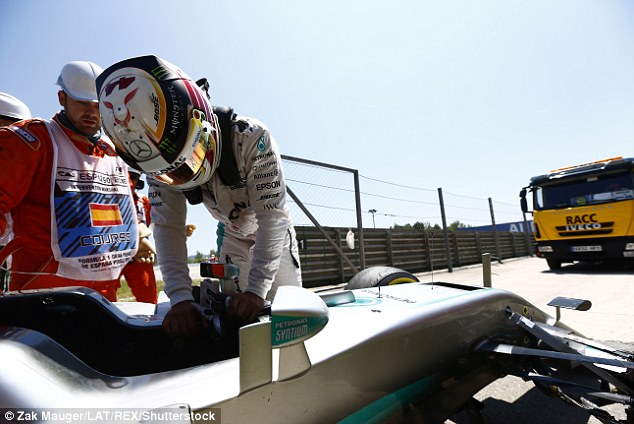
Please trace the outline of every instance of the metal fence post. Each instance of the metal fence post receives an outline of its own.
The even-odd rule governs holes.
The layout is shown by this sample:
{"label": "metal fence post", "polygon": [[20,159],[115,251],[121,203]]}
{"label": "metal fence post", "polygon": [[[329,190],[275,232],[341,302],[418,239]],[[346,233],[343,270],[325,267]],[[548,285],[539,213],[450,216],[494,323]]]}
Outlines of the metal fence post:
{"label": "metal fence post", "polygon": [[448,231],[445,212],[443,196],[442,192],[442,188],[438,188],[439,201],[441,210],[441,214],[443,227],[445,249],[447,261],[447,266],[448,272],[453,272],[452,266],[451,253],[448,236]]}
{"label": "metal fence post", "polygon": [[353,172],[355,195],[356,212],[357,220],[357,227],[359,247],[359,267],[361,271],[366,268],[365,254],[364,237],[364,233],[362,220],[361,203],[360,193],[359,176],[358,170],[354,169]]}
{"label": "metal fence post", "polygon": [[495,244],[496,254],[498,261],[502,260],[500,252],[500,248],[499,244],[498,235],[496,229],[495,217],[494,212],[492,200],[493,199],[489,197],[488,199],[490,211],[492,225],[492,229],[494,237]]}
{"label": "metal fence post", "polygon": [[491,261],[491,257],[490,253],[485,253],[482,255],[483,273],[483,283],[484,287],[492,287]]}

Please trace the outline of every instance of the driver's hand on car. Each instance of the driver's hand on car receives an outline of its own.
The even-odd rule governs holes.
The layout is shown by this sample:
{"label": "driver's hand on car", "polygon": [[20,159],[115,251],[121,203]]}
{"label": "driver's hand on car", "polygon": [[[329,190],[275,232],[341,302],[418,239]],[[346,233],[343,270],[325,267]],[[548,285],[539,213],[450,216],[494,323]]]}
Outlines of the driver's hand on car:
{"label": "driver's hand on car", "polygon": [[255,322],[259,313],[264,307],[264,299],[253,293],[249,292],[245,292],[243,293],[237,293],[231,294],[231,302],[227,311],[227,315],[232,319],[242,324],[246,324]]}
{"label": "driver's hand on car", "polygon": [[169,310],[164,319],[162,325],[163,330],[168,336],[175,337],[191,338],[197,336],[200,332],[202,327],[207,325],[206,319],[204,320],[200,311],[196,304],[192,301],[184,301],[175,305]]}

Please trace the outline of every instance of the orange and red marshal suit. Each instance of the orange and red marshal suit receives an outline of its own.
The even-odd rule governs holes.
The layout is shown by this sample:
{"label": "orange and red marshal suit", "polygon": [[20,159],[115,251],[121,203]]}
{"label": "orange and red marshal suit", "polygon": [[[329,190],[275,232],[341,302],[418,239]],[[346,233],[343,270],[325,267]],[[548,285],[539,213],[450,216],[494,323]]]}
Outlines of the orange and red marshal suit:
{"label": "orange and red marshal suit", "polygon": [[[122,274],[136,299],[139,302],[152,303],[156,304],[158,300],[158,295],[153,265],[152,263],[140,262],[133,260],[124,267]],[[139,196],[136,189],[138,179],[133,179],[130,172],[130,187],[132,191],[136,207],[138,223],[145,224],[148,228],[151,224],[150,211],[150,200],[145,196]]]}
{"label": "orange and red marshal suit", "polygon": [[93,141],[63,126],[59,113],[50,121],[38,119],[26,120],[0,129],[0,168],[3,176],[0,182],[0,236],[7,228],[6,214],[10,212],[13,219],[14,238],[2,252],[0,262],[12,253],[10,290],[16,290],[72,286],[85,286],[100,292],[109,300],[115,301],[121,270],[135,255],[137,246],[137,230],[133,200],[127,180],[127,166],[116,154],[106,139]]}

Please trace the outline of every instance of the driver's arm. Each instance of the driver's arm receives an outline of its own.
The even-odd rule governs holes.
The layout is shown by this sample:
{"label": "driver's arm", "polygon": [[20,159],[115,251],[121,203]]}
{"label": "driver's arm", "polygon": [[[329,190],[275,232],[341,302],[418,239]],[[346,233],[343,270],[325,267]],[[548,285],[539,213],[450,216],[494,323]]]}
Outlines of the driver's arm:
{"label": "driver's arm", "polygon": [[148,196],[151,200],[151,217],[154,228],[153,234],[156,245],[156,253],[164,284],[164,290],[168,297],[172,308],[165,317],[163,324],[164,331],[171,336],[180,336],[187,337],[195,335],[199,330],[202,319],[200,312],[193,301],[192,286],[187,259],[186,235],[184,231],[187,209],[186,198],[182,193],[148,178],[149,186],[149,192]]}

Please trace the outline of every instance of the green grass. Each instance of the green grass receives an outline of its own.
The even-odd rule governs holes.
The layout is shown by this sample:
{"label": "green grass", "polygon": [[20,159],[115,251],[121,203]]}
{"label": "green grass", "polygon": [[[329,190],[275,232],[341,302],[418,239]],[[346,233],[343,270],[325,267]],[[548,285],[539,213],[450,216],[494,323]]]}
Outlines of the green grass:
{"label": "green grass", "polygon": [[[126,278],[121,278],[121,286],[117,292],[117,299],[121,301],[134,301],[135,299],[125,279]],[[157,280],[157,288],[159,292],[163,290],[164,286],[164,282],[161,280]],[[201,280],[199,279],[193,279],[193,285],[199,285]]]}
{"label": "green grass", "polygon": [[[126,282],[125,278],[121,278],[121,286],[117,292],[117,299],[121,301],[131,301],[135,300],[130,288]],[[157,282],[157,288],[159,292],[163,290],[164,284],[162,280]]]}

